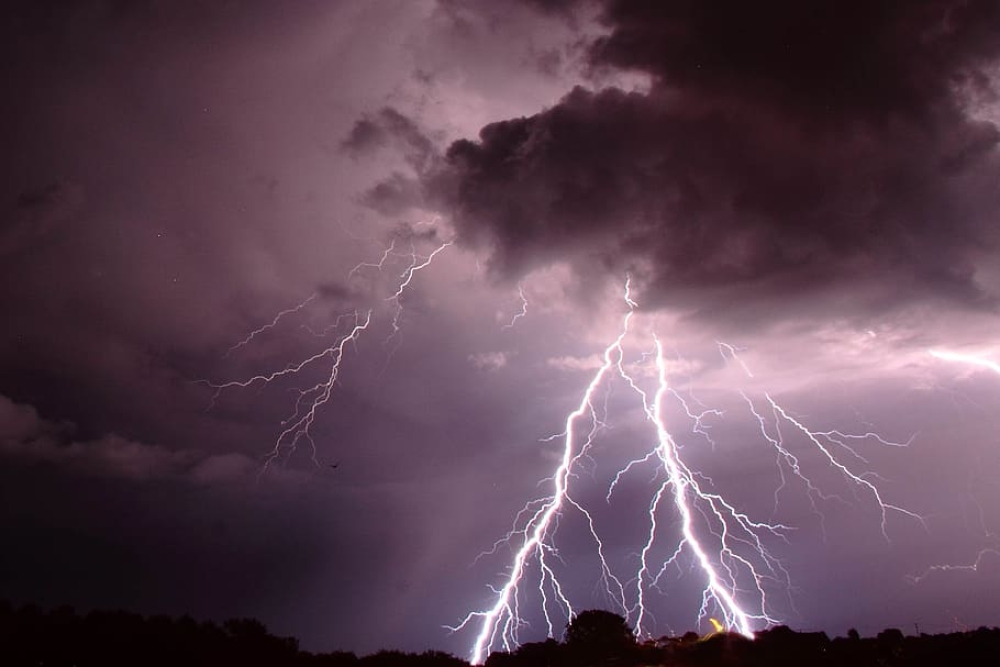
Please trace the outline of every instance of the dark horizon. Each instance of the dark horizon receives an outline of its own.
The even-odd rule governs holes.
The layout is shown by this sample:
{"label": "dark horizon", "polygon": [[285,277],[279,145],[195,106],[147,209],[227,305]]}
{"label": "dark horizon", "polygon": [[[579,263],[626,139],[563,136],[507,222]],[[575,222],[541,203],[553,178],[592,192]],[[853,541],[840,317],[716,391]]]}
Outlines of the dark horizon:
{"label": "dark horizon", "polygon": [[[328,667],[460,667],[469,663],[448,653],[432,650],[408,653],[385,647],[363,657],[348,651],[311,652],[300,649],[298,638],[273,635],[262,622],[252,618],[233,618],[220,623],[200,621],[191,617],[143,616],[121,610],[94,611],[82,616],[67,606],[45,611],[30,605],[15,608],[0,599],[0,658],[12,666],[44,664],[53,665],[134,664],[137,659],[149,665],[238,663],[248,665],[324,665]],[[585,610],[568,623],[564,636],[492,653],[485,660],[486,667],[520,667],[568,665],[712,664],[799,664],[842,665],[864,663],[888,665],[931,665],[946,661],[986,660],[1000,645],[1000,628],[987,628],[933,635],[924,633],[909,636],[895,628],[886,628],[873,637],[863,637],[852,628],[845,637],[830,638],[824,633],[797,632],[784,625],[762,631],[752,641],[737,633],[714,632],[704,635],[689,631],[685,635],[639,641],[622,616],[601,610]]]}

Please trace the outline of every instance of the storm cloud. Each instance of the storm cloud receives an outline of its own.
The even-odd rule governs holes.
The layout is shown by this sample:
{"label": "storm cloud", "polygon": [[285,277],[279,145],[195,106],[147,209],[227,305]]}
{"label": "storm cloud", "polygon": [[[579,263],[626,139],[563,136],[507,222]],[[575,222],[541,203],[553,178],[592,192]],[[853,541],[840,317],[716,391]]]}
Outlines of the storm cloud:
{"label": "storm cloud", "polygon": [[[421,170],[429,199],[452,218],[461,243],[488,252],[496,276],[513,279],[552,263],[570,262],[580,274],[631,272],[644,285],[644,305],[713,310],[729,304],[834,297],[848,314],[871,313],[932,296],[959,308],[995,308],[997,291],[978,273],[998,240],[993,221],[998,164],[994,148],[1000,136],[990,114],[1000,12],[989,2],[759,3],[676,2],[672,3],[607,2],[600,14],[610,33],[589,44],[590,68],[639,70],[651,78],[649,91],[574,89],[553,106],[534,115],[488,124],[475,139],[456,140],[433,169]],[[397,195],[387,188],[386,204]]]}

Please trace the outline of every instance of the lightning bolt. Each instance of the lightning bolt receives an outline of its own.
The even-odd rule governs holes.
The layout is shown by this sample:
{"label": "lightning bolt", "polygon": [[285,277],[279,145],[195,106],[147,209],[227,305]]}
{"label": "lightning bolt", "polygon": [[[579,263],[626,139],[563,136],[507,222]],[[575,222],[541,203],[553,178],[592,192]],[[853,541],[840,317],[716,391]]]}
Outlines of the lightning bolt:
{"label": "lightning bolt", "polygon": [[[651,406],[646,406],[647,417],[655,427],[657,438],[656,454],[667,474],[649,507],[650,530],[648,539],[641,553],[639,571],[636,578],[637,607],[636,633],[641,636],[645,633],[643,625],[647,612],[644,602],[644,582],[651,572],[648,557],[658,533],[657,516],[661,502],[668,493],[672,495],[674,509],[680,514],[682,538],[673,553],[659,568],[659,573],[650,579],[655,584],[667,566],[674,563],[686,549],[690,552],[706,580],[698,619],[706,618],[712,605],[719,610],[726,626],[747,637],[753,637],[751,618],[773,622],[766,612],[766,595],[762,586],[763,576],[748,558],[739,554],[733,544],[733,531],[742,531],[741,540],[749,540],[771,574],[783,569],[764,547],[757,531],[763,530],[779,536],[788,526],[756,522],[737,510],[720,495],[703,490],[699,481],[680,458],[677,443],[666,428],[663,407],[669,388],[666,364],[660,340],[654,335],[658,376],[657,391]],[[748,569],[761,602],[761,613],[752,616],[742,608],[736,599],[736,570],[741,567]],[[696,528],[695,506],[696,502],[707,524],[718,523],[716,528],[709,526],[708,531],[715,536],[718,546],[716,558],[710,557]]]}
{"label": "lightning bolt", "polygon": [[417,251],[412,239],[409,256],[409,263],[399,276],[399,283],[394,293],[384,299],[393,305],[393,315],[391,321],[392,332],[387,340],[394,338],[400,330],[399,322],[403,311],[402,298],[417,273],[430,265],[438,254],[452,245],[451,241],[442,243],[427,255],[420,255]]}
{"label": "lightning bolt", "polygon": [[[528,517],[523,528],[517,528],[518,521],[504,540],[512,541],[520,537],[521,543],[517,549],[506,582],[496,591],[496,601],[489,610],[472,612],[458,625],[448,628],[457,632],[477,620],[481,623],[471,654],[471,664],[482,664],[486,651],[499,642],[507,651],[518,644],[518,631],[523,624],[519,614],[519,590],[530,559],[536,558],[541,572],[539,591],[543,601],[542,610],[551,636],[555,630],[547,602],[550,591],[569,617],[573,616],[573,608],[546,558],[556,552],[549,541],[562,511],[568,506],[579,511],[586,519],[598,546],[602,572],[624,595],[622,583],[612,574],[603,553],[603,545],[595,530],[592,517],[569,493],[570,474],[575,464],[585,455],[602,423],[594,409],[594,395],[606,375],[620,368],[623,354],[622,345],[632,318],[634,304],[629,297],[626,283],[626,299],[629,309],[618,337],[604,349],[602,364],[592,378],[576,408],[566,416],[563,434],[563,452],[559,465],[551,478],[552,492],[550,496],[528,503],[519,515]],[[590,427],[581,446],[577,449],[577,424],[589,415]]]}
{"label": "lightning bolt", "polygon": [[[282,428],[265,456],[258,478],[278,459],[287,459],[303,442],[308,443],[312,462],[319,467],[317,446],[312,434],[312,428],[321,409],[330,401],[343,369],[347,347],[356,345],[363,335],[370,330],[379,313],[375,306],[339,314],[334,323],[319,332],[302,325],[316,337],[323,337],[340,328],[345,319],[350,323],[347,331],[336,336],[332,343],[320,350],[276,370],[256,374],[242,379],[221,382],[199,381],[215,390],[209,408],[213,406],[222,392],[232,389],[245,389],[255,385],[267,385],[279,379],[297,377],[318,366],[324,366],[319,379],[305,388],[299,388],[291,413],[281,423]],[[389,287],[389,294],[377,301],[388,305],[390,333],[387,341],[398,334],[403,310],[403,299],[417,274],[431,265],[437,255],[453,244],[449,241],[437,243],[430,252],[420,253],[419,244],[435,239],[435,232],[417,234],[410,227],[404,227],[393,235],[377,261],[360,263],[351,269],[347,276],[349,280],[358,278],[361,272],[369,269],[382,276],[394,260],[402,260],[403,267]],[[319,297],[318,291],[293,307],[281,311],[269,322],[251,332],[225,353],[224,358],[249,345],[262,333],[275,328],[288,316],[302,311]],[[401,238],[408,240],[408,250],[401,252],[398,248]]]}
{"label": "lightning bolt", "polygon": [[[978,551],[975,559],[970,563],[958,565],[954,564],[936,564],[925,569],[920,575],[906,575],[905,579],[916,586],[933,573],[942,572],[978,572],[984,561],[989,556],[1000,557],[1000,550],[994,547],[983,547]],[[1000,374],[1000,364],[983,355],[970,354],[947,350],[930,349],[927,354],[941,360],[971,365],[987,369]],[[978,512],[978,519],[981,527],[986,537],[995,539],[996,535],[986,529],[983,513],[983,508],[975,498],[970,497]]]}
{"label": "lightning bolt", "polygon": [[299,374],[306,368],[325,359],[330,358],[330,367],[324,378],[305,390],[300,389],[292,415],[281,422],[285,427],[276,437],[273,448],[267,453],[260,474],[264,473],[273,461],[282,456],[283,451],[294,452],[300,440],[305,440],[310,444],[313,463],[318,466],[317,449],[310,432],[318,411],[330,398],[341,371],[346,344],[356,342],[363,332],[367,330],[371,322],[372,311],[368,310],[364,316],[359,313],[355,313],[355,323],[348,334],[342,336],[332,345],[311,356],[277,371],[253,376],[247,379],[231,381],[212,385],[216,391],[216,397],[224,390],[237,387],[246,388],[257,383],[267,384],[279,378]]}
{"label": "lightning bolt", "polygon": [[[571,508],[583,516],[598,550],[602,584],[612,600],[625,612],[637,611],[637,632],[641,633],[647,609],[643,599],[647,585],[655,585],[669,563],[675,563],[683,552],[690,552],[706,579],[701,616],[707,616],[710,608],[719,609],[728,626],[750,636],[752,619],[772,620],[765,613],[746,613],[737,601],[735,577],[740,568],[750,569],[757,590],[763,599],[762,576],[749,558],[736,553],[735,540],[748,542],[756,547],[770,576],[782,568],[767,552],[754,531],[761,529],[777,535],[785,527],[754,522],[719,495],[704,491],[692,471],[679,459],[677,445],[665,427],[662,407],[668,395],[674,395],[666,379],[667,365],[660,340],[653,336],[658,377],[657,391],[652,401],[624,365],[624,344],[637,306],[631,297],[629,280],[625,284],[624,300],[628,308],[618,335],[604,350],[603,361],[590,380],[576,408],[567,415],[562,438],[563,448],[560,463],[551,479],[551,495],[528,503],[515,520],[515,527],[503,540],[509,543],[520,540],[504,584],[495,590],[496,598],[491,608],[471,613],[450,630],[458,631],[475,622],[480,625],[470,656],[472,664],[480,664],[489,650],[498,645],[507,650],[518,644],[518,630],[525,624],[520,615],[520,594],[528,565],[534,558],[541,573],[538,588],[550,637],[555,629],[547,604],[551,595],[570,619],[574,611],[547,559],[557,551],[551,541],[562,512]],[[657,459],[664,477],[649,507],[650,532],[640,557],[640,567],[634,578],[637,601],[633,607],[627,603],[625,587],[609,565],[592,516],[569,492],[574,469],[587,454],[604,423],[595,405],[595,393],[610,376],[619,376],[640,398],[647,420],[655,426],[657,446],[649,455],[631,462],[615,476],[608,497],[625,474],[637,466]],[[661,502],[669,496],[680,515],[683,537],[672,556],[654,571],[651,562]],[[708,529],[720,544],[717,561],[712,559],[696,530],[697,516],[714,517],[718,530]],[[590,427],[580,436],[580,422]],[[694,501],[704,502],[705,507],[694,508]]]}
{"label": "lightning bolt", "polygon": [[945,350],[933,350],[928,350],[928,354],[938,359],[963,363],[979,366],[993,371],[1000,374],[1000,364],[983,356],[967,354]]}
{"label": "lightning bolt", "polygon": [[527,316],[527,312],[529,303],[524,291],[523,283],[518,284],[518,294],[520,301],[520,310],[512,316],[511,320],[502,326],[500,330],[505,330],[513,328],[519,320]]}
{"label": "lightning bolt", "polygon": [[918,584],[934,572],[953,572],[958,571],[977,572],[982,565],[985,558],[990,555],[1000,558],[1000,551],[995,548],[984,548],[979,551],[975,560],[971,563],[963,565],[955,565],[947,564],[930,566],[922,573],[918,575],[907,575],[904,579],[913,584]]}
{"label": "lightning bolt", "polygon": [[[687,561],[704,582],[697,622],[710,622],[716,630],[727,629],[752,638],[755,626],[777,624],[767,594],[774,586],[791,590],[790,574],[768,546],[772,540],[786,542],[791,526],[754,519],[714,489],[711,479],[694,471],[683,459],[680,445],[667,426],[666,404],[674,400],[691,423],[691,432],[712,444],[707,418],[723,416],[720,409],[693,410],[669,382],[667,358],[658,335],[650,333],[652,351],[642,354],[642,363],[654,363],[655,392],[644,390],[639,370],[625,363],[625,342],[630,333],[637,308],[626,279],[624,297],[627,308],[618,334],[604,349],[601,365],[592,375],[577,406],[565,418],[560,462],[550,480],[550,495],[528,502],[515,518],[513,528],[486,553],[495,553],[501,543],[513,547],[513,558],[501,586],[493,588],[494,604],[484,610],[472,612],[450,630],[478,627],[470,654],[471,664],[481,664],[492,649],[510,650],[518,644],[520,630],[528,624],[520,612],[529,588],[538,592],[549,637],[554,635],[553,611],[558,611],[571,620],[575,610],[550,561],[559,554],[553,538],[561,520],[571,513],[581,516],[597,549],[600,585],[609,600],[633,621],[637,636],[648,636],[655,621],[649,611],[648,594],[661,586],[667,572]],[[642,407],[645,422],[654,430],[653,447],[644,455],[630,461],[613,475],[605,497],[608,503],[625,477],[652,466],[658,482],[646,512],[648,531],[638,558],[638,566],[629,577],[620,577],[611,569],[593,515],[574,498],[571,487],[602,430],[606,429],[607,397],[602,409],[596,398],[600,387],[616,379],[622,381]],[[823,461],[855,488],[872,500],[879,511],[881,532],[887,538],[888,513],[898,513],[923,523],[923,517],[885,500],[871,472],[855,472],[849,463],[867,463],[856,447],[864,442],[904,447],[910,444],[890,441],[873,432],[854,434],[842,431],[813,429],[765,392],[770,419],[745,392],[740,392],[766,441],[776,452],[781,484],[775,494],[775,506],[790,477],[799,479],[805,486],[815,512],[822,518],[819,502],[838,498],[810,480],[781,426],[820,453]],[[665,551],[661,545],[665,512],[677,521],[679,534]],[[749,378],[754,376],[732,345],[718,343],[724,358],[736,361]],[[533,565],[537,571],[529,585],[528,571]]]}
{"label": "lightning bolt", "polygon": [[319,296],[318,293],[314,293],[294,306],[281,311],[268,323],[252,331],[242,340],[229,348],[222,358],[227,358],[242,348],[250,344],[259,335],[278,326],[281,320],[286,316],[300,312]]}
{"label": "lightning bolt", "polygon": [[[765,398],[776,415],[792,426],[806,438],[822,455],[833,469],[837,470],[852,484],[863,489],[871,495],[880,511],[881,520],[880,524],[883,537],[888,541],[887,524],[887,516],[890,511],[898,512],[916,520],[926,527],[923,517],[902,507],[885,502],[878,487],[867,478],[866,474],[857,474],[835,456],[831,448],[836,445],[862,461],[867,461],[845,442],[849,440],[874,439],[884,445],[906,447],[909,443],[898,443],[889,441],[874,433],[856,434],[846,434],[836,430],[826,431],[814,431],[790,414],[769,395],[765,393]],[[808,478],[803,475],[796,459],[788,451],[779,440],[769,439],[784,458],[792,464],[796,475],[807,483],[811,494],[817,494],[825,500],[834,497],[821,494]],[[866,473],[869,477],[875,473]]]}
{"label": "lightning bolt", "polygon": [[[759,425],[761,434],[776,452],[781,483],[775,491],[775,512],[778,507],[778,496],[788,486],[782,461],[792,475],[804,483],[813,511],[820,517],[820,524],[825,536],[825,517],[819,509],[817,501],[837,500],[846,503],[840,496],[823,492],[806,474],[798,457],[786,446],[781,424],[785,424],[803,436],[822,456],[833,470],[838,471],[847,482],[854,487],[862,489],[872,497],[880,513],[880,526],[883,537],[888,541],[887,522],[889,512],[896,512],[916,520],[926,529],[926,523],[923,517],[900,506],[883,501],[881,490],[868,478],[879,478],[874,472],[856,473],[834,453],[835,449],[864,464],[869,462],[849,442],[873,441],[884,446],[906,448],[912,443],[912,437],[906,442],[891,441],[872,431],[856,434],[833,430],[820,431],[811,428],[776,401],[769,393],[765,392],[764,397],[771,410],[773,432],[769,432],[767,422],[750,398],[741,389],[740,394]],[[749,378],[753,376],[746,364],[739,357],[735,347],[719,342],[720,350],[725,349],[741,366]]]}

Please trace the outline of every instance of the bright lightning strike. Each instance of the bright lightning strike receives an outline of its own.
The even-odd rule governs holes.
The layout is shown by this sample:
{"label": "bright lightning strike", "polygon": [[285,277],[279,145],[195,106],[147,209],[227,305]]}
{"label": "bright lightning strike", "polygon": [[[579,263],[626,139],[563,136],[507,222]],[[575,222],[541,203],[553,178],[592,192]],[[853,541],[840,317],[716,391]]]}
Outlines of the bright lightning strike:
{"label": "bright lightning strike", "polygon": [[[790,574],[768,548],[770,540],[786,541],[790,526],[753,519],[712,488],[712,481],[687,466],[678,443],[667,427],[666,403],[676,401],[692,425],[690,431],[714,446],[706,420],[723,416],[720,410],[693,411],[669,382],[667,360],[659,337],[650,335],[653,352],[640,355],[654,364],[655,390],[651,395],[642,386],[641,370],[625,363],[625,344],[637,310],[627,280],[623,299],[628,308],[616,338],[605,348],[599,368],[594,372],[575,409],[566,416],[559,465],[550,479],[550,495],[528,502],[515,518],[514,527],[489,553],[505,542],[513,548],[513,559],[490,608],[469,613],[452,631],[474,626],[478,628],[470,654],[472,664],[481,664],[492,649],[510,650],[519,644],[519,632],[528,624],[522,612],[527,596],[536,590],[549,637],[555,633],[554,613],[571,620],[575,609],[558,577],[552,560],[559,557],[554,538],[560,522],[571,513],[581,516],[596,547],[600,586],[607,598],[633,622],[638,636],[651,634],[654,623],[647,598],[653,589],[660,589],[668,570],[687,562],[704,583],[697,620],[752,637],[755,628],[776,623],[768,597],[769,589],[791,590]],[[625,477],[650,466],[659,480],[647,510],[648,531],[635,568],[627,577],[615,573],[605,555],[606,548],[593,515],[574,496],[572,486],[600,435],[608,426],[604,417],[609,407],[596,401],[599,389],[618,378],[637,399],[652,430],[654,447],[643,456],[630,461],[613,476],[606,493],[608,503]],[[921,516],[884,500],[873,472],[855,472],[851,464],[867,462],[857,449],[863,441],[901,447],[909,444],[889,441],[874,433],[855,434],[811,428],[765,393],[769,414],[759,409],[751,398],[740,391],[765,440],[776,452],[781,484],[775,494],[776,511],[780,494],[794,477],[802,483],[821,521],[820,502],[838,498],[811,480],[782,427],[789,431],[796,443],[807,442],[825,464],[873,501],[879,512],[881,532],[888,540],[887,517],[891,511],[923,523]],[[663,555],[665,513],[677,520],[679,534]],[[754,377],[733,346],[718,343],[724,358],[736,361],[748,377]]]}
{"label": "bright lightning strike", "polygon": [[[649,509],[650,524],[649,539],[642,551],[637,579],[637,610],[636,631],[641,637],[646,609],[644,602],[644,581],[650,572],[646,558],[657,536],[657,518],[660,502],[668,491],[672,493],[674,508],[680,514],[682,537],[673,554],[660,568],[660,572],[687,548],[692,554],[706,581],[699,618],[707,617],[710,605],[716,607],[724,617],[724,624],[745,636],[752,637],[751,618],[773,622],[766,612],[766,595],[761,585],[763,576],[749,559],[738,554],[730,538],[731,532],[738,530],[743,532],[768,567],[772,576],[782,567],[764,548],[757,531],[764,530],[776,535],[789,527],[756,522],[739,512],[720,495],[704,491],[694,474],[681,460],[676,442],[666,428],[662,410],[669,387],[666,365],[660,340],[654,337],[656,348],[656,365],[658,373],[657,392],[647,413],[656,430],[658,444],[656,452],[667,474]],[[761,603],[761,612],[754,616],[745,611],[736,600],[736,570],[741,567],[747,568]],[[713,532],[719,544],[716,558],[710,557],[697,532],[694,513],[697,502],[705,519],[715,519],[718,523],[718,532]],[[651,580],[655,585],[658,575]]]}
{"label": "bright lightning strike", "polygon": [[[567,417],[563,434],[563,452],[560,463],[551,479],[553,489],[550,496],[528,503],[521,514],[529,517],[522,528],[514,528],[506,537],[509,542],[519,537],[522,541],[515,554],[507,580],[497,592],[497,599],[489,610],[471,613],[458,625],[449,629],[457,631],[478,620],[481,625],[471,655],[471,664],[482,664],[487,651],[498,643],[508,650],[518,644],[518,632],[523,623],[519,615],[519,589],[530,559],[535,558],[542,573],[539,589],[543,602],[543,613],[551,636],[554,630],[548,606],[548,590],[568,616],[573,616],[573,608],[547,561],[548,556],[555,553],[549,542],[560,514],[566,506],[579,510],[592,527],[593,521],[589,513],[569,495],[569,485],[571,470],[591,444],[601,422],[594,410],[593,398],[603,379],[616,368],[621,368],[623,341],[633,314],[626,286],[626,298],[630,306],[619,335],[604,351],[603,363],[592,379],[578,405]],[[577,422],[586,416],[590,417],[590,427],[582,445],[576,449]],[[603,572],[611,573],[603,554],[603,546],[596,532],[591,533],[597,541]],[[610,574],[609,582],[614,581],[618,589],[622,589],[621,583]]]}

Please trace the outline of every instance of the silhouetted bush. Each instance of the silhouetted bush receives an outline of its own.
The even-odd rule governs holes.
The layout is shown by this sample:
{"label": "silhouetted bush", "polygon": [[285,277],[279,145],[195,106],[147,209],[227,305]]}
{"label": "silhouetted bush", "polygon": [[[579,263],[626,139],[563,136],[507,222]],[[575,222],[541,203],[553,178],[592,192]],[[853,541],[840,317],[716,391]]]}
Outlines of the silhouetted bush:
{"label": "silhouetted bush", "polygon": [[571,620],[567,627],[565,641],[568,656],[573,665],[585,666],[590,665],[631,665],[637,661],[637,646],[634,632],[628,625],[626,619],[617,614],[602,610],[590,610],[582,612]]}
{"label": "silhouetted bush", "polygon": [[212,623],[200,623],[187,616],[175,619],[167,616],[146,617],[122,611],[95,611],[81,617],[70,607],[62,607],[46,613],[31,605],[15,609],[8,603],[0,603],[0,664],[11,667],[46,665],[46,667],[114,667],[118,665],[141,665],[153,667],[237,664],[246,667],[261,665],[328,665],[332,667],[348,667],[344,661],[325,662],[321,656],[312,656],[299,651],[296,638],[272,636],[263,624],[253,619],[228,620],[222,628]]}
{"label": "silhouetted bush", "polygon": [[559,667],[566,664],[565,647],[554,639],[550,638],[543,642],[528,643],[518,647],[514,654],[517,667]]}

